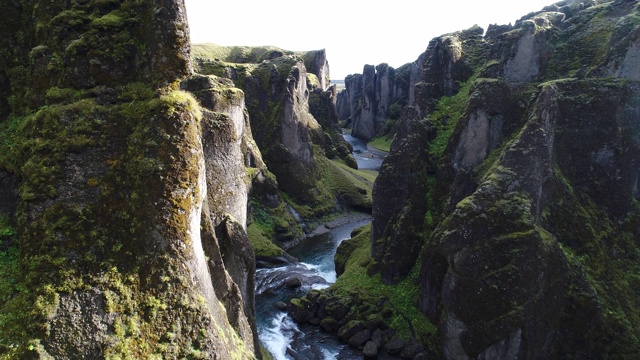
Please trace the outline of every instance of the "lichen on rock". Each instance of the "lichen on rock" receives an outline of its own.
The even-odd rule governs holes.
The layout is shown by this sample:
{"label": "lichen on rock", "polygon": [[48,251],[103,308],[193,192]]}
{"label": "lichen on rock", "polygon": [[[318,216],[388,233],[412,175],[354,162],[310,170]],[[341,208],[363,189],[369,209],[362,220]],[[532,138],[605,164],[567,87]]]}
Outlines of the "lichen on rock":
{"label": "lichen on rock", "polygon": [[[9,187],[1,193],[2,220],[9,219],[11,241],[6,241],[11,257],[0,264],[12,281],[1,299],[0,346],[1,357],[86,358],[109,357],[183,357],[254,358],[257,353],[251,281],[255,261],[248,248],[242,260],[225,258],[221,252],[239,242],[248,247],[243,223],[215,233],[215,227],[236,215],[241,219],[246,210],[246,197],[232,200],[211,192],[219,182],[248,184],[245,160],[253,167],[261,163],[249,156],[256,147],[247,139],[243,113],[241,96],[231,96],[230,103],[204,110],[192,95],[177,88],[179,82],[192,75],[190,49],[183,1],[145,1],[52,3],[44,1],[2,4],[3,14],[14,14],[10,22],[13,32],[1,41],[12,46],[1,52],[0,130],[2,134],[1,182]],[[217,125],[226,130],[223,137],[208,141],[204,132]],[[218,111],[225,124],[211,124],[213,111]],[[222,159],[226,156],[229,166],[225,169]],[[235,94],[228,85],[226,95]]]}

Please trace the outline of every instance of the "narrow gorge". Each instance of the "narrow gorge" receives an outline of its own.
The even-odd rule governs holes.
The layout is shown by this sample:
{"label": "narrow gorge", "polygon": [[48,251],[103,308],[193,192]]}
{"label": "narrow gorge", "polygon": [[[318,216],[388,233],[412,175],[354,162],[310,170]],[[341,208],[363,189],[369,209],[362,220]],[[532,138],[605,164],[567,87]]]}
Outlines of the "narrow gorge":
{"label": "narrow gorge", "polygon": [[184,0],[113,0],[85,1],[8,0],[0,3],[0,273],[0,359],[558,359],[640,359],[640,2],[631,0],[559,1],[507,25],[476,26],[424,41],[426,50],[397,69],[386,64],[364,65],[362,73],[347,76],[344,91],[332,84],[326,50],[292,51],[279,48],[191,44]]}

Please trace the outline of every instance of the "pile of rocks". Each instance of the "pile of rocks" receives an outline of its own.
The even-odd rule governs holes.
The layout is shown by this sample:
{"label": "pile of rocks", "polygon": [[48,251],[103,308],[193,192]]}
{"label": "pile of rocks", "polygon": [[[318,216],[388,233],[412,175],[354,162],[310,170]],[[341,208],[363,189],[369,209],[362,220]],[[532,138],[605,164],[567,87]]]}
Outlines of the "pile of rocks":
{"label": "pile of rocks", "polygon": [[428,354],[424,346],[414,339],[405,339],[398,334],[388,325],[393,315],[393,311],[387,299],[382,297],[374,304],[363,301],[356,296],[337,296],[328,291],[310,290],[305,297],[292,299],[287,306],[287,310],[292,319],[299,323],[306,323],[321,327],[324,331],[336,334],[340,341],[362,351],[365,358],[377,358],[380,354],[389,355],[389,358],[412,359],[426,359]]}

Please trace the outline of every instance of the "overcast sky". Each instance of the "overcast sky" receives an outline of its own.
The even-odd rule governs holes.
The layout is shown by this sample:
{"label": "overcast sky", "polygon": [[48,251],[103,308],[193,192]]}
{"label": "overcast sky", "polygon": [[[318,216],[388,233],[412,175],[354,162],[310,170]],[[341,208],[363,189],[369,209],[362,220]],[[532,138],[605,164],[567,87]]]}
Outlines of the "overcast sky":
{"label": "overcast sky", "polygon": [[476,24],[486,29],[488,24],[505,24],[512,23],[532,11],[536,11],[557,1],[551,0],[444,0],[436,1],[404,0],[380,1],[336,0],[185,0],[190,28],[192,43],[214,43],[222,45],[235,45],[252,46],[271,45],[293,51],[326,49],[332,79],[342,79],[350,73],[361,73],[364,64],[377,64],[385,62],[395,67],[414,61],[426,48],[432,37],[468,28]]}

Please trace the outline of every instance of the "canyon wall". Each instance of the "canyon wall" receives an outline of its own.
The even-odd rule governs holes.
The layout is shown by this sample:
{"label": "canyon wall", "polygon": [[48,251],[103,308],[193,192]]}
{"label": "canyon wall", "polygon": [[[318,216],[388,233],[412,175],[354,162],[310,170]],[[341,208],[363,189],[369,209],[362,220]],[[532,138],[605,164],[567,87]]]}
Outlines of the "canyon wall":
{"label": "canyon wall", "polygon": [[0,5],[3,16],[0,73],[0,124],[2,153],[0,157],[2,248],[2,264],[0,353],[9,358],[178,358],[199,357],[224,359],[255,358],[258,347],[253,305],[253,276],[255,260],[245,232],[248,185],[264,165],[252,140],[242,92],[227,81],[193,74],[186,18],[183,1],[159,1],[86,2],[10,1]]}
{"label": "canyon wall", "polygon": [[[639,250],[636,240],[640,230],[637,184],[640,143],[637,138],[640,95],[635,60],[639,13],[637,2],[611,1],[588,4],[564,1],[524,17],[511,26],[491,26],[485,37],[477,28],[435,38],[426,51],[423,80],[416,85],[413,115],[401,120],[398,127],[415,130],[398,132],[375,187],[370,271],[380,273],[385,284],[399,283],[419,266],[417,306],[438,328],[442,357],[454,359],[562,358],[568,356],[603,358],[637,355],[639,314],[636,294]],[[407,189],[404,195],[388,191],[391,184],[397,189]]]}

